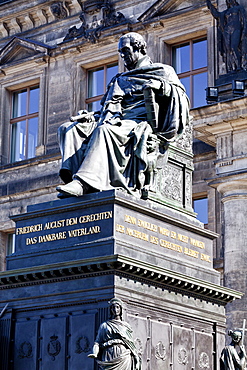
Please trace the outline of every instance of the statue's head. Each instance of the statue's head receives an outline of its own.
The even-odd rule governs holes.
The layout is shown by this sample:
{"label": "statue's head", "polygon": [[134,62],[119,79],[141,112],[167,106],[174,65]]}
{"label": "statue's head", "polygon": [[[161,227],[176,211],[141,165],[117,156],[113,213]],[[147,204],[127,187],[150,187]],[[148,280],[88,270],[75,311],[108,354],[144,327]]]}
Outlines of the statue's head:
{"label": "statue's head", "polygon": [[146,55],[146,43],[142,36],[139,34],[134,32],[130,32],[122,36],[119,41],[118,50],[120,54],[124,61],[125,66],[129,70],[135,69],[138,61],[141,58],[145,55]]}
{"label": "statue's head", "polygon": [[123,301],[122,303],[121,299],[116,298],[112,298],[108,303],[110,307],[110,312],[111,318],[118,318],[122,320],[122,315]]}
{"label": "statue's head", "polygon": [[233,331],[231,329],[228,334],[229,335],[231,336],[232,340],[235,344],[237,344],[241,341],[242,337],[242,331],[239,329],[237,329]]}

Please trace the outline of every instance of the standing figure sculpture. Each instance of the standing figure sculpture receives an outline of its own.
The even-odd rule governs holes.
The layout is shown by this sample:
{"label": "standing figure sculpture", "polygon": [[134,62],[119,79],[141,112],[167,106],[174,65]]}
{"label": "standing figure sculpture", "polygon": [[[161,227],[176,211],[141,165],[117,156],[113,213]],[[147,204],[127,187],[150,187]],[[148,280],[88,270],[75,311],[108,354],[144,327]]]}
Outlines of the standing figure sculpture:
{"label": "standing figure sculpture", "polygon": [[217,20],[218,26],[218,45],[220,53],[222,56],[225,63],[227,72],[235,71],[236,70],[247,69],[247,43],[246,39],[247,35],[247,24],[246,13],[245,8],[241,5],[235,0],[226,0],[227,9],[221,12],[218,11],[212,3],[211,0],[207,0],[207,5],[211,12],[213,16]]}
{"label": "standing figure sculpture", "polygon": [[189,123],[189,102],[183,86],[180,82],[173,68],[167,65],[152,62],[146,53],[146,44],[142,36],[137,33],[131,32],[120,38],[118,49],[128,71],[116,75],[111,81],[101,102],[102,107],[100,112],[94,112],[80,111],[78,117],[72,117],[72,122],[68,122],[60,126],[58,133],[59,142],[62,155],[62,165],[59,175],[66,184],[56,187],[59,192],[58,197],[81,196],[86,193],[96,191],[109,190],[113,188],[123,188],[130,193],[144,188],[149,182],[147,172],[149,167],[148,155],[153,152],[158,139],[166,143],[175,140],[183,131],[185,125]]}
{"label": "standing figure sculpture", "polygon": [[[230,335],[232,339],[231,343],[222,350],[220,361],[220,369],[223,370],[235,370],[239,369],[244,370],[245,368],[246,362],[246,358],[247,358],[244,346],[241,344],[242,336],[242,331],[240,330],[236,330],[232,331],[229,331],[229,335]],[[238,353],[236,347],[239,346],[240,351]]]}
{"label": "standing figure sculpture", "polygon": [[101,324],[93,347],[93,353],[87,356],[97,360],[100,369],[104,370],[141,370],[141,364],[133,339],[131,326],[122,320],[122,309],[123,305],[121,299],[114,298],[109,301],[111,318],[109,320]]}

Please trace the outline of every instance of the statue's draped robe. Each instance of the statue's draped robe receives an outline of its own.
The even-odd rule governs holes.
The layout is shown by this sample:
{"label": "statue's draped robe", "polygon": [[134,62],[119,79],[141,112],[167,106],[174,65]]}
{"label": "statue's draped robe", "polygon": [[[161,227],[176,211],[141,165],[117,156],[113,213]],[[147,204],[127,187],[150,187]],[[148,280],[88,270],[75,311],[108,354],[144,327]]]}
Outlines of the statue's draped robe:
{"label": "statue's draped robe", "polygon": [[[75,122],[62,125],[59,130],[59,139],[62,156],[62,168],[70,170],[74,177],[83,181],[96,190],[108,190],[114,187],[121,187],[129,191],[141,188],[138,178],[140,173],[145,171],[148,163],[147,152],[147,141],[153,130],[147,119],[147,112],[144,99],[143,86],[150,81],[159,81],[161,86],[156,96],[156,101],[159,107],[158,120],[156,130],[165,141],[172,141],[183,132],[184,127],[189,121],[189,105],[186,93],[173,68],[167,65],[157,63],[153,64],[147,56],[140,60],[136,69],[116,75],[110,83],[106,93],[101,101],[102,107],[100,114],[96,122]],[[170,86],[168,90],[166,83]]]}
{"label": "statue's draped robe", "polygon": [[139,364],[138,356],[133,340],[132,330],[129,324],[123,321],[113,319],[105,322],[100,325],[97,336],[95,342],[98,343],[100,350],[98,363],[101,369],[108,370],[139,370],[138,362]]}
{"label": "statue's draped robe", "polygon": [[233,345],[228,345],[230,346],[226,346],[222,351],[220,361],[220,369],[223,370],[229,370],[244,369],[243,365],[241,365],[240,357],[235,348]]}

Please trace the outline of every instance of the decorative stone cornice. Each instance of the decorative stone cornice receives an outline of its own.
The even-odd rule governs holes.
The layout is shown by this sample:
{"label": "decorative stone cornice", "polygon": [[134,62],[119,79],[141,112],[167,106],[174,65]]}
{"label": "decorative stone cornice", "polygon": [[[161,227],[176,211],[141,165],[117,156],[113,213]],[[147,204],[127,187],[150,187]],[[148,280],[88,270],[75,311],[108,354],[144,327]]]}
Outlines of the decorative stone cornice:
{"label": "decorative stone cornice", "polygon": [[217,136],[226,133],[239,130],[246,129],[247,125],[247,97],[243,97],[213,104],[212,104],[195,109],[191,110],[191,112],[193,119],[194,130],[197,138],[205,142],[210,145],[215,146],[216,144]]}
{"label": "decorative stone cornice", "polygon": [[37,6],[31,6],[25,1],[25,5],[19,8],[15,6],[12,13],[11,10],[11,5],[8,5],[8,10],[9,10],[7,15],[1,14],[1,9],[5,10],[4,5],[0,8],[0,15],[1,19],[0,24],[0,38],[3,38],[19,34],[25,31],[31,30],[34,28],[51,23],[59,19],[62,19],[79,13],[81,9],[80,1],[75,0],[61,1],[52,1],[44,2]]}
{"label": "decorative stone cornice", "polygon": [[225,305],[229,302],[241,297],[242,293],[214,284],[194,278],[149,264],[127,257],[120,255],[114,255],[110,256],[75,261],[55,264],[25,269],[13,270],[0,273],[0,290],[35,285],[50,283],[67,280],[81,279],[89,277],[113,274],[125,278],[170,291],[180,294],[210,302],[220,305]]}

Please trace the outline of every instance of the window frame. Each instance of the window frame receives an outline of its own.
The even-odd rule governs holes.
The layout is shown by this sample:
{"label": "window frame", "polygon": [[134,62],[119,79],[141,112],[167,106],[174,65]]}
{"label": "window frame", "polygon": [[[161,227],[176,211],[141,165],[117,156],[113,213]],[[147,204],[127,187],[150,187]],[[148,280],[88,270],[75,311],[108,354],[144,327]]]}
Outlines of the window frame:
{"label": "window frame", "polygon": [[[9,144],[8,163],[16,163],[30,159],[36,157],[36,151],[40,141],[39,139],[40,111],[40,81],[32,82],[30,80],[30,84],[26,84],[17,88],[13,88],[9,90],[10,96],[10,116],[9,121],[10,129],[9,140]],[[12,140],[12,125],[21,121],[25,121],[25,129],[26,135],[25,148],[25,158],[20,160],[12,160],[13,153]],[[35,149],[35,156],[28,158],[28,136],[29,138],[28,132],[29,120],[33,118],[38,118],[37,145]],[[27,90],[26,113],[25,115],[20,116],[13,118],[14,98],[14,94],[22,90]],[[29,113],[30,101],[30,92],[33,87],[39,87],[39,91],[38,112]]]}
{"label": "window frame", "polygon": [[[193,108],[197,108],[199,107],[194,107],[194,98],[193,77],[195,76],[206,72],[207,74],[207,81],[208,79],[208,54],[207,57],[207,66],[194,69],[193,68],[193,43],[201,41],[207,41],[207,55],[208,53],[208,39],[206,34],[205,36],[195,37],[172,44],[171,49],[171,58],[172,64],[174,67],[173,58],[173,50],[179,46],[183,46],[184,45],[189,44],[190,66],[190,70],[185,72],[179,73],[176,72],[178,76],[179,79],[189,77],[190,81],[190,97],[191,107]],[[205,105],[206,103],[206,91],[205,93]]]}
{"label": "window frame", "polygon": [[[89,104],[99,101],[102,99],[106,91],[107,85],[107,68],[110,66],[116,66],[118,69],[119,71],[119,66],[118,61],[114,61],[110,62],[110,61],[95,66],[90,68],[86,69],[86,94],[85,103],[88,108]],[[99,95],[96,95],[92,97],[88,97],[89,85],[89,72],[92,71],[102,68],[103,70],[104,76],[103,80],[104,88],[104,93]]]}

